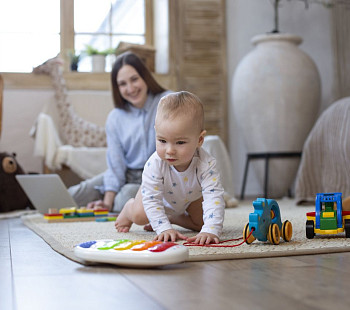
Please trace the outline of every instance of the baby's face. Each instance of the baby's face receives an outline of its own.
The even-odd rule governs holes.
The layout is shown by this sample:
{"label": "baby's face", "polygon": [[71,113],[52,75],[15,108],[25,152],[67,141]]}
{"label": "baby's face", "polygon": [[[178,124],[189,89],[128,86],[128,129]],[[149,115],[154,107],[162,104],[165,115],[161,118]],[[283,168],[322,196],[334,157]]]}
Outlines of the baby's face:
{"label": "baby's face", "polygon": [[163,119],[159,114],[156,119],[155,127],[156,133],[156,149],[159,156],[162,160],[166,161],[169,165],[173,165],[178,171],[185,171],[190,164],[197,148],[202,145],[205,131],[199,132],[195,121],[190,115],[182,115],[173,119]]}

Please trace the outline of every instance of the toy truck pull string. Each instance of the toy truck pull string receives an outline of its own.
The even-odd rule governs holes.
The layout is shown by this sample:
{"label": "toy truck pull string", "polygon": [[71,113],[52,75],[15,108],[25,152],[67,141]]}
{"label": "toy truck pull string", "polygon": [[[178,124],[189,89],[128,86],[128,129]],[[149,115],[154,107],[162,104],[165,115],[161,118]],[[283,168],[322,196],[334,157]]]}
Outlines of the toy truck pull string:
{"label": "toy truck pull string", "polygon": [[[249,223],[246,224],[243,231],[243,237],[247,244],[252,243],[256,238],[260,241],[265,241],[269,240],[272,244],[278,245],[280,241],[281,236],[287,242],[291,240],[292,236],[292,224],[287,220],[282,224],[281,220],[280,209],[278,204],[274,199],[257,198],[253,203],[255,211],[249,214]],[[252,234],[248,237],[251,230],[253,230]]]}
{"label": "toy truck pull string", "polygon": [[350,211],[342,211],[342,193],[317,193],[316,196],[315,208],[315,212],[307,212],[306,231],[306,237],[310,239],[314,238],[315,234],[336,234],[341,233],[345,231],[345,237],[350,238]]}

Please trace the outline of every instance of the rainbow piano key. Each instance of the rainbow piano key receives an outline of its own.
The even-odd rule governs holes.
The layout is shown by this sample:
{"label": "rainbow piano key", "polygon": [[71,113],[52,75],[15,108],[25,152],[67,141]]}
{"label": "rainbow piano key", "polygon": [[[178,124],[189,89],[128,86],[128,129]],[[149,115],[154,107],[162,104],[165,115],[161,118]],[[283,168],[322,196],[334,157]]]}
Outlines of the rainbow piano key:
{"label": "rainbow piano key", "polygon": [[189,255],[188,248],[182,245],[172,242],[149,241],[141,240],[118,239],[114,240],[107,239],[103,240],[88,241],[75,246],[74,248],[74,252],[77,257],[87,262],[106,263],[130,267],[153,267],[171,264],[181,263],[187,260]]}

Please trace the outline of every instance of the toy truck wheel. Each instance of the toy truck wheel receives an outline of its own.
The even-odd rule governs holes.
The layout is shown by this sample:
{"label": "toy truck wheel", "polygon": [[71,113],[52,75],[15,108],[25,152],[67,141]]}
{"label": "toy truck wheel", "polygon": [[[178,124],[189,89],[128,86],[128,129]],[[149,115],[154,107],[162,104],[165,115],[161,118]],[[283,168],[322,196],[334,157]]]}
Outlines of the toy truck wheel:
{"label": "toy truck wheel", "polygon": [[282,225],[282,238],[287,242],[289,242],[292,238],[292,232],[293,234],[292,226],[291,221],[290,223],[287,219]]}
{"label": "toy truck wheel", "polygon": [[280,241],[280,231],[278,226],[275,222],[274,224],[270,224],[269,227],[268,236],[268,240],[272,243],[276,245],[278,245]]}
{"label": "toy truck wheel", "polygon": [[346,219],[345,222],[344,226],[345,230],[345,236],[346,238],[350,238],[350,220],[348,219]]}
{"label": "toy truck wheel", "polygon": [[[249,223],[247,223],[244,228],[243,233],[243,239],[246,240],[247,245],[248,244],[252,243],[255,239],[255,238],[252,233],[250,236],[249,236],[250,232],[249,225]],[[248,239],[247,240],[248,235],[249,237]]]}
{"label": "toy truck wheel", "polygon": [[310,220],[307,220],[306,225],[306,237],[309,239],[313,239],[315,235],[314,228],[314,221]]}

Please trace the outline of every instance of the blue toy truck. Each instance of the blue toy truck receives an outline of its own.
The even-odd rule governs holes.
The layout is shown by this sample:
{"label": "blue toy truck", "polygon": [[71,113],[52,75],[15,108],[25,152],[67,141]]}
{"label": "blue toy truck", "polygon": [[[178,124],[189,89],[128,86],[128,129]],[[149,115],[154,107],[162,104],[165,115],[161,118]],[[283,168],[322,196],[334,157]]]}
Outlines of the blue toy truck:
{"label": "blue toy truck", "polygon": [[[254,212],[249,214],[249,223],[246,224],[243,231],[243,237],[247,244],[252,243],[256,238],[260,241],[265,241],[269,240],[272,244],[278,245],[280,241],[281,236],[287,242],[291,240],[292,236],[292,224],[287,220],[282,224],[281,220],[280,209],[278,204],[274,199],[257,198],[253,203],[254,208]],[[252,229],[252,235],[250,233]]]}
{"label": "blue toy truck", "polygon": [[342,211],[342,193],[316,193],[315,212],[307,212],[306,231],[306,237],[310,239],[314,238],[315,234],[336,234],[341,233],[345,231],[345,237],[350,239],[350,211]]}

